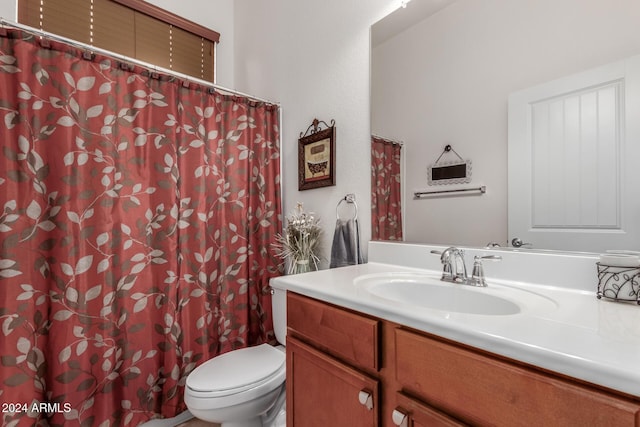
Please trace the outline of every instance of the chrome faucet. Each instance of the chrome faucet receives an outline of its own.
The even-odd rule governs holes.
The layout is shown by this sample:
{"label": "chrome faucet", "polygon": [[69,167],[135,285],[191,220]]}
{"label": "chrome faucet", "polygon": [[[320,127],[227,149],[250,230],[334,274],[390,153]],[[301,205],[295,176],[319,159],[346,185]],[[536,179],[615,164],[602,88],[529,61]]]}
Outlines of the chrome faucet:
{"label": "chrome faucet", "polygon": [[442,251],[432,250],[431,253],[437,254],[441,255],[441,261],[443,265],[443,271],[441,279],[443,281],[480,287],[486,287],[487,285],[484,275],[484,270],[482,266],[481,260],[485,259],[494,260],[499,260],[503,258],[497,255],[475,256],[472,277],[468,278],[464,257],[464,251],[455,247],[450,247]]}
{"label": "chrome faucet", "polygon": [[441,280],[456,283],[466,284],[468,281],[467,271],[464,259],[464,251],[455,247],[449,247],[443,251],[431,250],[432,253],[441,255],[441,261],[443,265],[443,271]]}

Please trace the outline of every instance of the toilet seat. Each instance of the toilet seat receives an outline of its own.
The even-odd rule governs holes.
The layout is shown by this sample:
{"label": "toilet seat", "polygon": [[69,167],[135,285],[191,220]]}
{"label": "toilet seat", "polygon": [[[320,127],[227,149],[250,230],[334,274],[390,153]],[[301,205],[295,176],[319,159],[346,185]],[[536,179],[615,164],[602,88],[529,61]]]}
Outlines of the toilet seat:
{"label": "toilet seat", "polygon": [[211,359],[198,367],[187,377],[186,386],[186,394],[203,404],[207,401],[210,408],[215,400],[215,407],[221,407],[238,402],[251,399],[270,392],[284,383],[286,366],[284,352],[268,344],[264,344],[257,346],[236,350]]}

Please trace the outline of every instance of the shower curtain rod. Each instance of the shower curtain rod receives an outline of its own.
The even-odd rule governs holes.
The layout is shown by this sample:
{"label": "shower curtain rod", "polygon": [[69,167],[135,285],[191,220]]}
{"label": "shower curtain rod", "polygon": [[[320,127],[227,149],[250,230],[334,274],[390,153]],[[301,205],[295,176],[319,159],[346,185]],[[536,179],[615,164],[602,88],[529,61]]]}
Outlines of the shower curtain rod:
{"label": "shower curtain rod", "polygon": [[263,102],[268,104],[280,106],[280,102],[275,102],[251,95],[235,90],[231,89],[191,76],[145,62],[93,46],[35,28],[8,20],[4,18],[0,17],[0,24],[2,28],[11,27],[30,33],[34,35],[65,43],[75,47],[97,53],[121,61],[133,64],[155,72],[166,74],[184,80],[230,94],[244,97],[254,101]]}
{"label": "shower curtain rod", "polygon": [[374,134],[372,134],[373,137],[377,138],[389,143],[402,146],[405,144],[403,143],[405,142],[401,141],[394,140],[387,138]]}

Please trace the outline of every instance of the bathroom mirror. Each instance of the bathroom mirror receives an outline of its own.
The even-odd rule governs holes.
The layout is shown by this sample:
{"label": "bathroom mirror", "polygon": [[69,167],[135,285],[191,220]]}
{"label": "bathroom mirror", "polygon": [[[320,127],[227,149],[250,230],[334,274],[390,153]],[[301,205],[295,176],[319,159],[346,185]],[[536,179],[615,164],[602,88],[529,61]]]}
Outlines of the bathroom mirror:
{"label": "bathroom mirror", "polygon": [[[403,141],[406,153],[402,198],[405,241],[473,246],[484,246],[491,241],[510,247],[512,239],[520,237],[525,248],[600,252],[603,248],[640,250],[640,238],[621,247],[615,242],[602,241],[594,246],[580,238],[581,228],[577,227],[570,233],[556,232],[558,239],[537,242],[509,232],[509,218],[530,214],[527,207],[509,203],[512,177],[531,172],[509,160],[508,109],[510,95],[640,54],[640,3],[634,0],[590,1],[572,0],[413,0],[371,27],[371,133],[386,138]],[[473,162],[473,175],[470,183],[439,186],[454,189],[484,186],[486,193],[454,193],[425,198],[414,198],[414,192],[429,191],[427,168],[448,144]],[[639,186],[632,180],[634,171],[621,162],[617,185],[609,191],[625,191]],[[640,221],[640,212],[619,213],[620,233],[625,233],[629,225]],[[555,159],[570,168],[572,157],[559,152]],[[625,139],[623,126],[618,145],[623,148],[639,142]],[[563,197],[563,203],[568,203],[573,197]],[[637,101],[628,98],[625,105]]]}

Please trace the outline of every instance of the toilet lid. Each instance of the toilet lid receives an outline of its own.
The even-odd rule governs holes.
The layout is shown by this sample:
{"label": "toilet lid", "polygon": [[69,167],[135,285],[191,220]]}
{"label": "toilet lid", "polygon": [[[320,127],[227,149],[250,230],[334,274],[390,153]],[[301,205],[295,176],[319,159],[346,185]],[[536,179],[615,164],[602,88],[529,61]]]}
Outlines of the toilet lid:
{"label": "toilet lid", "polygon": [[235,350],[214,358],[197,367],[187,378],[186,384],[190,389],[201,392],[220,391],[229,391],[246,387],[270,377],[283,369],[285,361],[285,354],[268,344],[262,344],[258,346]]}

